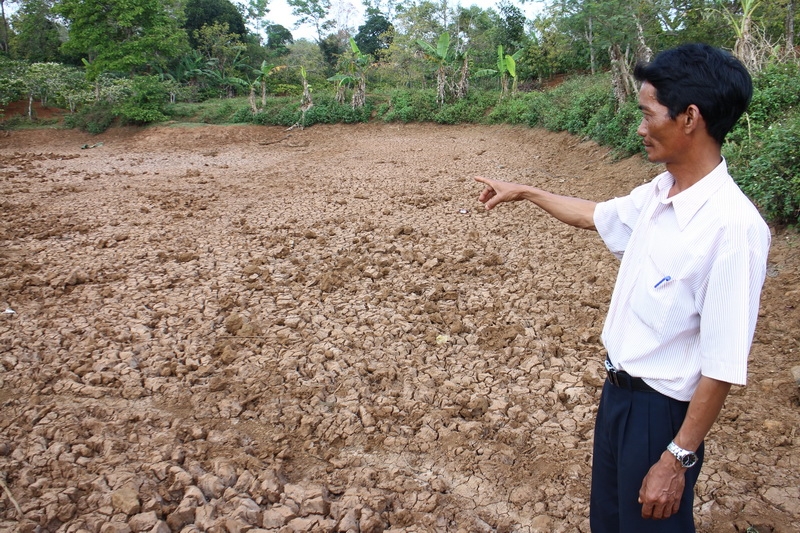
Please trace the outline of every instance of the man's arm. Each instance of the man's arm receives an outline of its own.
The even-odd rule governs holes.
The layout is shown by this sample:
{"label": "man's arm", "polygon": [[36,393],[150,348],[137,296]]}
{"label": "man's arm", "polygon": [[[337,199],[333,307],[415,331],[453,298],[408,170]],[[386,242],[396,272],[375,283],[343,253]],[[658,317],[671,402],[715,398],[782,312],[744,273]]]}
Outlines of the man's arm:
{"label": "man's arm", "polygon": [[[685,470],[671,453],[665,450],[660,459],[650,470],[644,479],[639,494],[639,501],[642,505],[642,517],[647,518],[659,519],[667,518],[678,511],[685,483]],[[703,376],[691,400],[684,422],[673,440],[681,448],[692,451],[697,450],[717,418],[731,387],[731,384]]]}
{"label": "man's arm", "polygon": [[557,219],[563,222],[578,228],[595,230],[593,217],[596,203],[591,201],[578,198],[556,195],[531,186],[494,180],[482,177],[474,177],[476,181],[483,183],[485,187],[479,197],[479,201],[485,204],[485,209],[490,210],[500,203],[523,200],[528,200],[535,204]]}

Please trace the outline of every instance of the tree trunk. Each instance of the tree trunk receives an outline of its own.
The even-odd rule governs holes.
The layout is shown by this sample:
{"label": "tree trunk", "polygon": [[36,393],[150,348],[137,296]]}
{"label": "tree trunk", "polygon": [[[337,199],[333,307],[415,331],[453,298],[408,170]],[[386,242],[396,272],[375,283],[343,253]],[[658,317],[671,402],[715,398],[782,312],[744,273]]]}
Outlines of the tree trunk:
{"label": "tree trunk", "polygon": [[648,63],[652,59],[653,53],[649,46],[646,45],[644,30],[638,17],[634,15],[637,31],[637,45],[636,58],[637,62],[643,62]]}
{"label": "tree trunk", "polygon": [[586,36],[589,47],[590,55],[590,70],[592,75],[595,75],[596,71],[596,57],[595,50],[593,42],[594,38],[593,31],[593,17],[589,15],[588,22],[588,26]]}
{"label": "tree trunk", "polygon": [[614,44],[609,47],[609,55],[611,60],[612,80],[612,85],[615,97],[617,101],[618,107],[622,106],[628,99],[637,93],[636,84],[629,67],[627,53],[623,54],[618,44]]}
{"label": "tree trunk", "polygon": [[465,55],[461,70],[460,79],[456,87],[456,98],[459,99],[465,98],[467,95],[469,87],[469,81],[468,77],[469,71],[469,58]]}
{"label": "tree trunk", "polygon": [[787,7],[787,16],[786,20],[785,29],[786,46],[788,51],[792,51],[794,48],[794,43],[795,33],[794,28],[795,6],[795,0],[788,0]]}
{"label": "tree trunk", "polygon": [[366,99],[366,81],[363,75],[357,79],[356,84],[352,98],[352,108],[355,109],[361,108],[365,105]]}
{"label": "tree trunk", "polygon": [[736,41],[734,45],[734,54],[745,66],[750,72],[756,72],[760,70],[760,66],[755,54],[753,42],[753,37],[751,29],[751,20],[749,16],[745,16],[742,21],[742,26],[741,35]]}
{"label": "tree trunk", "polygon": [[255,87],[251,85],[248,100],[253,114],[257,113],[258,111],[256,104]]}
{"label": "tree trunk", "polygon": [[442,106],[445,102],[447,81],[446,76],[446,71],[444,66],[440,66],[437,72],[437,102]]}
{"label": "tree trunk", "polygon": [[7,53],[8,51],[8,37],[9,31],[8,24],[5,13],[4,4],[5,0],[0,0],[0,16],[2,19],[2,27],[0,28],[2,31],[2,35],[0,35],[0,52]]}
{"label": "tree trunk", "polygon": [[265,81],[261,81],[261,98],[262,108],[266,108],[267,92],[266,88],[267,86]]}
{"label": "tree trunk", "polygon": [[346,86],[343,81],[339,81],[336,87],[335,101],[340,104],[344,104],[346,99]]}

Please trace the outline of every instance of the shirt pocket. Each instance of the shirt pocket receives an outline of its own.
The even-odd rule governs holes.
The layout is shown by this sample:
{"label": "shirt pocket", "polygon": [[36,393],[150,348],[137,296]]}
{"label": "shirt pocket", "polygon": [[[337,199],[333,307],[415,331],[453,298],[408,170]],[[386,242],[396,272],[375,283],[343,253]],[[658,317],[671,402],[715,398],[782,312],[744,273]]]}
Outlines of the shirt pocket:
{"label": "shirt pocket", "polygon": [[643,261],[638,280],[633,289],[630,301],[631,310],[635,318],[652,331],[658,339],[663,339],[681,330],[692,327],[693,316],[697,314],[694,308],[694,299],[691,289],[692,284],[687,277],[693,269],[694,258],[689,254],[681,256],[671,247],[653,245]]}

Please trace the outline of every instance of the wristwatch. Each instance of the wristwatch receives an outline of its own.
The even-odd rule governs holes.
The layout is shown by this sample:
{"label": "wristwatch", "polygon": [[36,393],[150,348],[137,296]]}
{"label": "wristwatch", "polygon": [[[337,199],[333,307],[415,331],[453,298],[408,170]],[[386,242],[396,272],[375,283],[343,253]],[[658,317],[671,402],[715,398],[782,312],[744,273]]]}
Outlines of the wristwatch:
{"label": "wristwatch", "polygon": [[698,461],[698,457],[696,453],[691,451],[686,450],[680,447],[671,441],[667,448],[667,449],[681,464],[685,468],[692,468]]}

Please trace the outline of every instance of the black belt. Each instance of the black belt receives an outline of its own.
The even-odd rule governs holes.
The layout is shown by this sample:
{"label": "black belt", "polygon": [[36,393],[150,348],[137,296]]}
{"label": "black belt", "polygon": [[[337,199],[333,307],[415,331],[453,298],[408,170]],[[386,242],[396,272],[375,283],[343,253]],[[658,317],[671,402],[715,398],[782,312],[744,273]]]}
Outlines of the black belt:
{"label": "black belt", "polygon": [[610,361],[606,358],[605,365],[607,374],[607,378],[610,383],[616,387],[634,391],[647,392],[657,392],[644,381],[643,379],[630,376],[626,371],[620,371],[613,367]]}

